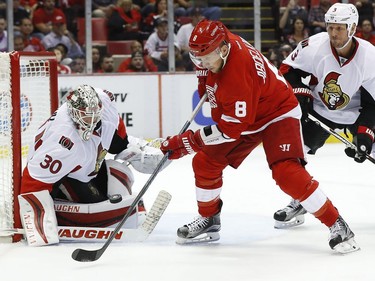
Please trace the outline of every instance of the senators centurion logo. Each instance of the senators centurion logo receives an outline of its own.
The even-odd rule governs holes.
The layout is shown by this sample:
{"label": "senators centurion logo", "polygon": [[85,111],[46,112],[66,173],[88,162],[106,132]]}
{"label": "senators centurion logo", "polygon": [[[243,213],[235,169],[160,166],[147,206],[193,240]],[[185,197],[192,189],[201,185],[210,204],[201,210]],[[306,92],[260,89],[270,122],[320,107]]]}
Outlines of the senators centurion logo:
{"label": "senators centurion logo", "polygon": [[324,84],[323,91],[318,93],[321,99],[328,109],[333,110],[338,110],[344,108],[349,104],[350,98],[347,94],[342,91],[341,87],[338,82],[338,78],[342,75],[335,72],[331,72],[325,77],[324,82]]}

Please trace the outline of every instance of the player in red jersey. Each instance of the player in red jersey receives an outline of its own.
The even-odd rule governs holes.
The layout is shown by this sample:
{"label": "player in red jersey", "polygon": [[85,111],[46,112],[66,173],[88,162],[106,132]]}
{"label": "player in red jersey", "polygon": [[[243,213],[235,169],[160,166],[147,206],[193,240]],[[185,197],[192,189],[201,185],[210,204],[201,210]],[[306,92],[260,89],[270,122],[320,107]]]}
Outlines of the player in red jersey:
{"label": "player in red jersey", "polygon": [[191,58],[197,66],[208,70],[206,85],[212,118],[217,123],[194,132],[190,130],[180,135],[170,137],[160,146],[164,153],[169,152],[169,159],[177,159],[187,154],[196,153],[193,159],[199,217],[192,222],[181,227],[177,231],[179,244],[219,240],[220,222],[220,214],[223,203],[220,197],[223,181],[222,176],[223,170],[229,165],[236,169],[241,163],[258,145],[262,143],[273,178],[282,190],[289,195],[302,201],[305,208],[330,229],[329,244],[331,248],[340,252],[350,252],[359,249],[354,239],[354,235],[337,210],[321,189],[318,182],[305,170],[305,157],[300,129],[301,110],[290,86],[279,72],[263,55],[244,39],[232,33],[220,22],[201,20],[193,30],[189,43]]}

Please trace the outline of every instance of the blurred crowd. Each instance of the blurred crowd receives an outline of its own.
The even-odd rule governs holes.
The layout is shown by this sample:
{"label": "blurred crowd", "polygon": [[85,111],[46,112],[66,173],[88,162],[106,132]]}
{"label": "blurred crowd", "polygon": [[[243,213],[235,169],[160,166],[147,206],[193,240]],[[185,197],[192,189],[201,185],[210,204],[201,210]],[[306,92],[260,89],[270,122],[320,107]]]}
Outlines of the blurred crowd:
{"label": "blurred crowd", "polygon": [[[94,41],[91,49],[87,49],[84,42],[80,44],[78,39],[79,35],[78,21],[85,18],[85,0],[13,0],[14,35],[14,50],[34,52],[41,51],[50,51],[56,53],[59,74],[86,73],[86,52],[92,52],[92,68],[94,73],[126,72],[145,72],[168,71],[168,37],[167,0],[92,0],[92,17],[105,19],[105,26],[108,36],[105,41],[98,44]],[[194,71],[188,55],[188,39],[196,23],[203,18],[214,20],[219,20],[221,16],[221,7],[209,6],[205,0],[175,0],[174,5],[175,59],[176,71]],[[8,44],[6,10],[7,0],[0,0],[0,51],[4,52],[9,51]],[[128,41],[130,48],[130,53],[125,56],[118,56],[108,51],[106,42]]]}
{"label": "blurred crowd", "polygon": [[[51,51],[55,53],[59,64],[59,73],[63,74],[78,73],[86,73],[86,52],[92,52],[93,73],[127,72],[151,72],[168,70],[168,37],[167,0],[92,0],[92,18],[105,19],[107,36],[106,41],[93,46],[87,51],[84,41],[78,40],[79,34],[78,21],[85,18],[85,0],[13,0],[14,34],[14,50],[21,51]],[[278,33],[279,43],[268,50],[267,57],[277,66],[295,48],[298,43],[314,34],[325,31],[324,15],[331,5],[339,0],[280,0],[278,27]],[[220,20],[222,11],[220,7],[208,5],[208,1],[200,0],[174,0],[174,8],[175,18],[173,23],[175,36],[174,49],[176,71],[193,71],[194,68],[189,58],[188,49],[188,40],[195,25],[202,19]],[[357,6],[360,17],[356,35],[375,44],[374,25],[375,21],[374,14],[375,0],[348,0]],[[8,49],[6,9],[6,0],[0,0],[0,51],[13,51]],[[115,53],[109,52],[106,42],[128,41],[130,50],[126,56],[119,56]]]}
{"label": "blurred crowd", "polygon": [[[324,16],[332,4],[342,1],[334,0],[287,0],[286,1],[281,0],[279,12],[279,43],[268,50],[267,58],[276,66],[279,67],[283,59],[284,59],[291,53],[298,43],[310,36],[326,30]],[[368,41],[375,45],[375,35],[374,28],[375,20],[374,16],[375,4],[372,0],[348,0],[357,7],[359,14],[359,22],[355,36]]]}

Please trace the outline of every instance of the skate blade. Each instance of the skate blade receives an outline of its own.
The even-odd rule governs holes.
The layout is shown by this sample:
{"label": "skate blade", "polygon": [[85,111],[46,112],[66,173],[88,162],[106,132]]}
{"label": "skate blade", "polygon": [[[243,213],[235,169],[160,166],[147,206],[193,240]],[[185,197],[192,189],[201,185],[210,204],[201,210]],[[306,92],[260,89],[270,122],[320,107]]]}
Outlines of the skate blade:
{"label": "skate blade", "polygon": [[305,219],[304,220],[304,215],[302,214],[303,215],[299,215],[292,219],[288,221],[279,221],[275,220],[275,223],[274,228],[279,229],[286,229],[300,225],[304,223]]}
{"label": "skate blade", "polygon": [[333,248],[334,251],[341,254],[346,254],[354,252],[360,250],[360,248],[356,242],[355,242],[354,238],[350,238],[350,239],[341,243],[340,243]]}
{"label": "skate blade", "polygon": [[210,233],[205,233],[198,236],[194,238],[185,238],[177,237],[176,242],[176,244],[182,245],[195,244],[212,242],[217,241],[220,239],[220,235],[219,232],[208,232]]}

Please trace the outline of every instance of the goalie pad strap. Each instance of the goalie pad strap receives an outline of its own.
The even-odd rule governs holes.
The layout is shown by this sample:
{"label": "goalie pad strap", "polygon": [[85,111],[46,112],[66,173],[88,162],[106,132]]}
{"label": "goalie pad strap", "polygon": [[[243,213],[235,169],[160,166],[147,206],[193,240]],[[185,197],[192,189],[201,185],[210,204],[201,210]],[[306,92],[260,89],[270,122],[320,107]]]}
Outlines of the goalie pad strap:
{"label": "goalie pad strap", "polygon": [[25,237],[27,240],[29,246],[40,246],[59,243],[56,217],[53,206],[53,201],[48,191],[44,189],[43,191],[27,193],[18,195],[20,207],[20,215],[22,224],[25,231]]}

